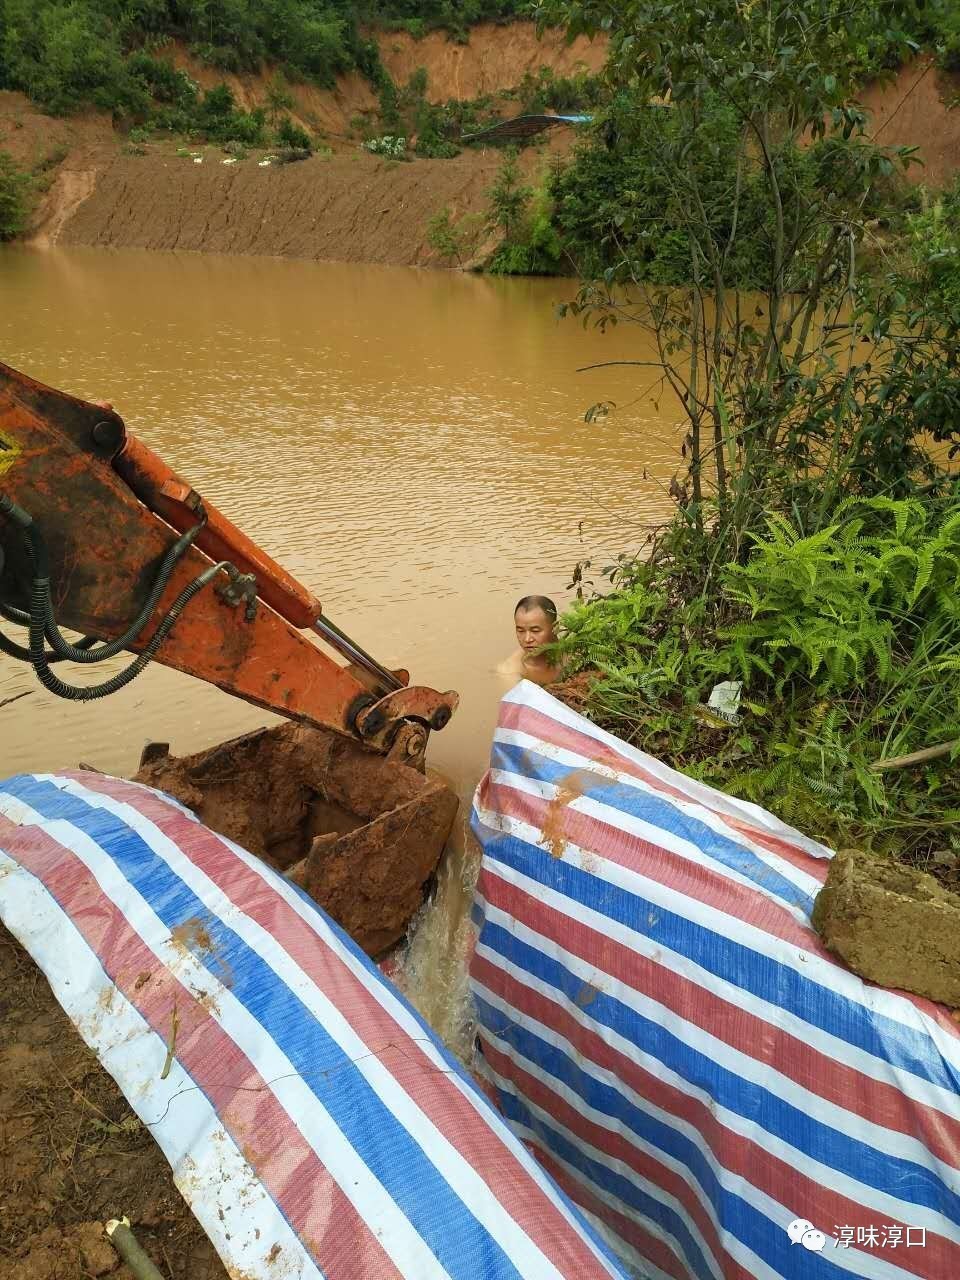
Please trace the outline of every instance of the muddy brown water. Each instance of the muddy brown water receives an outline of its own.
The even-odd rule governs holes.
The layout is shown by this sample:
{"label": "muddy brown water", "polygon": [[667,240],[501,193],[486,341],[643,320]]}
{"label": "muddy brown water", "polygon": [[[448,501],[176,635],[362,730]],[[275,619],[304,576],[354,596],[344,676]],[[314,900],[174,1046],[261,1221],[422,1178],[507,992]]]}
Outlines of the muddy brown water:
{"label": "muddy brown water", "polygon": [[[450,779],[462,798],[456,845],[441,870],[438,901],[422,924],[411,955],[408,989],[439,1030],[453,1040],[462,978],[458,965],[474,860],[462,836],[472,791],[485,766],[499,698],[513,681],[495,670],[512,648],[512,605],[521,594],[544,592],[565,603],[573,563],[590,556],[597,567],[642,542],[646,526],[668,510],[665,488],[677,462],[679,432],[669,405],[652,400],[650,369],[575,370],[596,361],[650,358],[641,334],[620,329],[603,337],[553,313],[574,287],[567,281],[494,279],[449,272],[269,259],[97,250],[0,250],[0,359],[65,391],[112,401],[130,428],[318,594],[329,616],[388,667],[408,666],[416,682],[461,692],[461,708],[447,729],[432,736],[428,762]],[[0,775],[89,764],[120,775],[133,774],[146,740],[167,740],[176,754],[187,754],[271,721],[263,712],[178,673],[155,666],[119,694],[94,704],[66,704],[37,689],[30,671],[0,658],[0,701],[29,690],[30,695],[0,710]],[[605,420],[588,425],[583,411],[601,398],[618,406]]]}

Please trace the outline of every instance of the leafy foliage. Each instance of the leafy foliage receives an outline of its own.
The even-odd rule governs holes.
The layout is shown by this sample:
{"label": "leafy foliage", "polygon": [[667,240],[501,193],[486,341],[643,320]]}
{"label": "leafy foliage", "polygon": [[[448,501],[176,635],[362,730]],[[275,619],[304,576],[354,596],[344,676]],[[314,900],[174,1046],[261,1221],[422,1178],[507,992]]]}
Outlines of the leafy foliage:
{"label": "leafy foliage", "polygon": [[960,317],[960,179],[954,179],[953,184],[934,198],[925,209],[907,217],[907,232],[912,265],[917,275],[924,281],[928,296],[932,291],[954,324]]}
{"label": "leafy foliage", "polygon": [[489,203],[488,224],[491,230],[499,230],[504,238],[486,269],[493,274],[548,275],[557,273],[562,255],[562,245],[552,223],[550,198],[545,188],[535,190],[523,183],[516,149],[511,148],[506,151],[495,181],[487,193]]}
{"label": "leafy foliage", "polygon": [[400,159],[404,157],[406,152],[406,138],[402,136],[383,135],[366,141],[362,145],[364,149],[375,155],[383,155],[393,159]]}
{"label": "leafy foliage", "polygon": [[0,150],[0,241],[12,239],[21,234],[26,228],[30,210],[30,176],[20,169],[6,152]]}
{"label": "leafy foliage", "polygon": [[[571,669],[597,668],[589,714],[637,745],[716,786],[763,805],[827,840],[890,849],[920,857],[959,843],[960,789],[949,755],[920,769],[878,773],[876,763],[960,737],[960,489],[938,502],[868,500],[850,503],[819,533],[808,537],[783,517],[772,517],[745,564],[727,565],[718,596],[690,595],[683,568],[665,547],[647,563],[627,560],[606,570],[614,590],[580,603],[564,616],[557,652]],[[726,727],[703,707],[715,683],[728,679],[743,681],[740,722]]]}
{"label": "leafy foliage", "polygon": [[284,116],[281,120],[277,129],[277,140],[280,146],[299,151],[311,151],[313,147],[312,139],[308,133],[288,116]]}
{"label": "leafy foliage", "polygon": [[151,69],[132,60],[139,50],[148,54],[167,38],[185,41],[196,55],[220,69],[233,72],[258,70],[267,61],[277,63],[289,76],[329,86],[338,72],[356,68],[377,80],[381,69],[375,44],[360,34],[363,23],[416,19],[426,28],[439,25],[462,33],[474,21],[512,17],[527,7],[522,0],[471,0],[455,4],[447,0],[416,4],[402,0],[239,0],[216,4],[207,0],[0,0],[0,87],[20,89],[53,113],[67,113],[89,104],[125,116],[142,116],[151,106]]}
{"label": "leafy foliage", "polygon": [[466,215],[455,222],[449,206],[445,206],[427,223],[427,242],[443,259],[454,260],[460,267],[475,249],[482,226],[482,218],[478,215]]}
{"label": "leafy foliage", "polygon": [[[866,61],[909,46],[906,6],[827,0],[720,0],[708,8],[665,0],[548,0],[540,15],[568,18],[570,31],[610,32],[607,96],[595,134],[551,187],[557,224],[575,247],[586,280],[568,310],[599,326],[633,324],[652,337],[661,376],[686,421],[682,467],[670,485],[678,510],[641,559],[628,555],[607,569],[608,593],[589,597],[564,617],[558,653],[572,668],[597,669],[588,711],[599,722],[697,776],[767,807],[832,843],[860,843],[922,859],[949,847],[960,854],[960,796],[953,759],[960,755],[960,487],[944,464],[960,447],[960,337],[957,196],[952,192],[904,216],[894,176],[912,157],[867,138],[854,93]],[[730,725],[705,708],[713,685],[729,679],[743,684],[740,722]],[[886,771],[885,763],[933,746],[939,755]],[[906,227],[900,245],[877,229]]]}

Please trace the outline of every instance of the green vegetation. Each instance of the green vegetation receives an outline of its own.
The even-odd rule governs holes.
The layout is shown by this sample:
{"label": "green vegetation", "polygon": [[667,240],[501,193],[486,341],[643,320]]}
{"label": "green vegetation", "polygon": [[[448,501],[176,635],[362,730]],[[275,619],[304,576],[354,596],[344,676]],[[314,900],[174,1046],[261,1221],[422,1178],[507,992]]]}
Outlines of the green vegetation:
{"label": "green vegetation", "polygon": [[458,266],[463,267],[476,249],[483,227],[484,221],[481,215],[467,215],[454,222],[450,207],[444,206],[427,224],[427,243],[444,259],[455,261]]}
{"label": "green vegetation", "polygon": [[489,273],[507,275],[558,274],[563,248],[551,221],[551,205],[545,188],[534,189],[522,183],[517,151],[512,148],[507,150],[496,180],[487,193],[489,204],[488,224],[491,230],[499,230],[504,238],[487,267]]}
{"label": "green vegetation", "polygon": [[313,142],[309,134],[289,117],[285,117],[280,121],[277,131],[277,141],[282,147],[296,151],[313,151]]}
{"label": "green vegetation", "polygon": [[516,101],[519,114],[541,114],[545,112],[554,112],[564,114],[589,112],[603,102],[603,86],[601,78],[584,71],[578,72],[569,77],[559,76],[549,67],[540,67],[535,75],[530,72],[526,72],[519,86],[502,94],[503,99]]}
{"label": "green vegetation", "polygon": [[[587,562],[574,571],[581,602],[565,616],[558,651],[571,671],[592,670],[587,710],[598,722],[696,776],[764,805],[831,843],[886,848],[925,862],[960,848],[960,486],[948,463],[960,447],[960,194],[955,187],[933,202],[905,198],[897,180],[912,155],[871,141],[852,99],[867,50],[907,48],[907,31],[890,26],[891,6],[829,0],[718,0],[708,10],[666,0],[550,0],[541,16],[568,19],[572,30],[610,30],[609,105],[579,167],[600,194],[594,200],[564,172],[550,184],[556,219],[577,246],[585,281],[567,310],[589,324],[636,326],[655,353],[639,361],[646,390],[672,397],[686,422],[681,467],[670,484],[677,512],[641,550],[605,567],[598,585]],[[713,686],[728,679],[741,683],[740,715],[733,724],[706,709]],[[597,404],[586,413],[599,432],[610,405]],[[901,756],[938,748],[918,765],[900,765]],[[629,107],[667,98],[670,107]]]}
{"label": "green vegetation", "polygon": [[364,18],[374,20],[387,29],[404,30],[419,40],[433,29],[443,29],[456,36],[465,37],[470,26],[482,21],[503,21],[530,15],[531,0],[372,0],[368,3],[356,6]]}
{"label": "green vegetation", "polygon": [[376,155],[383,155],[392,159],[403,159],[406,154],[406,138],[402,136],[385,135],[364,141],[362,145],[369,152]]}
{"label": "green vegetation", "polygon": [[228,4],[214,4],[207,0],[0,0],[0,87],[20,89],[49,111],[61,114],[91,105],[123,117],[143,118],[150,110],[158,80],[167,80],[166,92],[179,93],[167,73],[146,62],[166,40],[179,39],[208,64],[230,72],[254,71],[269,61],[279,65],[287,76],[329,86],[338,73],[355,67],[378,82],[383,77],[375,44],[360,35],[361,23],[420,24],[419,31],[435,25],[463,33],[468,25],[485,18],[502,20],[530,7],[521,0],[475,0],[411,4],[403,0],[233,0]]}
{"label": "green vegetation", "polygon": [[922,270],[928,289],[938,304],[952,317],[960,316],[960,174],[951,186],[942,192],[922,210],[906,217],[906,228],[909,239],[909,254],[917,269]]}
{"label": "green vegetation", "polygon": [[0,150],[0,241],[12,239],[21,234],[26,228],[30,210],[30,177],[16,165],[9,155]]}

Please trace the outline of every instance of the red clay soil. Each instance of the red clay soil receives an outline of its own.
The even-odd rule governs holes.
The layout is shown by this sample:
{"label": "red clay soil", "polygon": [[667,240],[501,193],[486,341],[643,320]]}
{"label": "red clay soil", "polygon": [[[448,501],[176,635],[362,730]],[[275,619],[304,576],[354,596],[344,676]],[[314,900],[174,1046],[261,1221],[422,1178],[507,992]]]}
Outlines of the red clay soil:
{"label": "red clay soil", "polygon": [[862,104],[872,117],[869,132],[880,144],[918,146],[923,165],[910,165],[907,172],[909,179],[937,188],[949,183],[960,169],[960,110],[952,105],[960,96],[960,78],[939,72],[931,58],[918,58],[900,70],[890,82],[872,86],[862,94]]}
{"label": "red clay soil", "polygon": [[111,1218],[127,1216],[142,1246],[168,1280],[228,1280],[226,1269],[175,1186],[170,1168],[152,1137],[130,1109],[116,1085],[78,1035],[34,963],[0,925],[0,1280],[77,1280],[105,1276],[112,1280],[135,1280],[103,1237],[103,1225]]}
{"label": "red clay soil", "polygon": [[372,956],[379,956],[403,939],[412,917],[420,909],[458,809],[457,795],[439,779],[391,761],[333,733],[290,723],[254,732],[182,759],[166,755],[141,767],[135,779],[171,795],[197,814],[208,827],[235,841],[296,881]]}
{"label": "red clay soil", "polygon": [[[176,155],[173,143],[149,143],[136,155],[103,117],[51,121],[18,94],[0,93],[0,146],[31,167],[43,166],[48,187],[38,214],[34,242],[255,254],[403,265],[450,266],[427,245],[427,221],[446,204],[455,217],[486,212],[486,193],[501,160],[500,152],[470,150],[453,160],[388,161],[360,150],[357,120],[373,119],[377,103],[370,84],[354,73],[340,78],[334,90],[292,85],[294,118],[326,138],[334,154],[291,165],[259,166],[255,156],[226,166],[217,147],[206,148],[202,165]],[[382,59],[400,85],[422,66],[428,71],[427,94],[430,99],[468,98],[513,87],[543,65],[560,74],[601,67],[605,45],[580,38],[568,47],[558,32],[547,32],[540,41],[531,23],[478,26],[464,46],[436,32],[417,42],[404,32],[378,36]],[[922,58],[862,95],[880,142],[918,144],[926,165],[912,168],[912,178],[940,186],[960,168],[960,110],[949,109],[957,89]],[[263,104],[271,74],[227,76],[194,60],[184,49],[169,45],[169,56],[205,87],[226,79],[243,107]],[[553,130],[542,147],[522,153],[528,175],[544,165],[551,153],[568,151],[574,140],[573,130]],[[494,246],[478,244],[477,263]]]}
{"label": "red clay soil", "polygon": [[[508,25],[484,23],[472,28],[468,43],[453,42],[442,32],[433,32],[418,41],[405,32],[381,33],[377,36],[381,59],[395,82],[402,87],[421,66],[428,74],[426,97],[432,102],[469,99],[518,86],[528,72],[535,75],[540,67],[549,66],[557,75],[568,76],[580,70],[598,71],[603,64],[606,42],[579,37],[569,46],[559,31],[548,31],[539,39],[533,23],[517,21]],[[339,77],[333,91],[299,83],[288,86],[295,101],[291,113],[301,123],[333,137],[350,135],[353,117],[377,110],[377,95],[368,81],[358,73]],[[169,57],[205,89],[226,81],[239,104],[248,110],[264,104],[272,72],[236,75],[219,71],[197,60],[181,46],[170,45]]]}
{"label": "red clay soil", "polygon": [[212,148],[201,166],[170,152],[142,156],[118,155],[97,177],[95,190],[67,220],[58,241],[63,244],[123,248],[172,249],[404,265],[442,265],[426,241],[427,222],[446,204],[456,218],[485,208],[485,190],[491,185],[502,157],[495,152],[465,153],[453,160],[417,160],[401,164],[355,149],[325,158],[315,156],[303,162],[261,168],[252,158],[231,166],[221,165],[222,155]]}
{"label": "red clay soil", "polygon": [[378,36],[381,59],[395,81],[402,86],[420,66],[428,71],[427,96],[432,101],[443,102],[449,99],[469,99],[519,85],[527,73],[535,74],[541,66],[549,66],[557,76],[569,76],[580,70],[599,72],[605,59],[606,41],[599,39],[592,41],[581,35],[568,45],[561,30],[548,30],[538,39],[533,23],[516,22],[508,24],[481,24],[471,29],[468,44],[451,42],[442,32],[433,32],[418,41],[404,33],[386,33]]}

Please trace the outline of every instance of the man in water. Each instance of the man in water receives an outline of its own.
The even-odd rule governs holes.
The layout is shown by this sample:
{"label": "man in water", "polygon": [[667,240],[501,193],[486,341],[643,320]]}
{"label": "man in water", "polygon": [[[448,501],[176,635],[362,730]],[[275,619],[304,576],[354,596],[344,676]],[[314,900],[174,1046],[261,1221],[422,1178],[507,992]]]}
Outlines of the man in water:
{"label": "man in water", "polygon": [[516,605],[514,616],[519,651],[502,670],[511,674],[519,674],[528,679],[542,685],[550,684],[558,678],[559,668],[551,665],[542,652],[542,648],[556,641],[555,627],[558,614],[556,604],[546,596],[532,595],[523,597]]}

